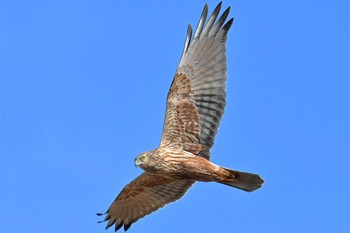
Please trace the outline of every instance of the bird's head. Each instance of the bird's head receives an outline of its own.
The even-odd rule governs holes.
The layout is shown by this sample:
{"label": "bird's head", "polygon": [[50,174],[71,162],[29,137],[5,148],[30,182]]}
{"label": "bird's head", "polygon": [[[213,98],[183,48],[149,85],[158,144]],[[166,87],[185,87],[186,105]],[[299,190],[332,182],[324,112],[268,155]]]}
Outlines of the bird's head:
{"label": "bird's head", "polygon": [[140,167],[144,170],[149,166],[150,158],[150,154],[147,152],[143,153],[142,153],[135,158],[135,166],[139,166]]}

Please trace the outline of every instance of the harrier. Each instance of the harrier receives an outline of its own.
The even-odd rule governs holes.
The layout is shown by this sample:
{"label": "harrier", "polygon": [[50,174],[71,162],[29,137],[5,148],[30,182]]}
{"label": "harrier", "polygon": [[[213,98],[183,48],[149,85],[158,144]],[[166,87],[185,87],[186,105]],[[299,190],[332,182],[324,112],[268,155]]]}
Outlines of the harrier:
{"label": "harrier", "polygon": [[230,9],[229,7],[218,18],[221,7],[220,2],[206,22],[209,7],[205,5],[196,30],[192,37],[192,26],[189,25],[182,55],[167,97],[165,121],[160,144],[158,148],[141,154],[135,158],[135,164],[145,170],[142,174],[130,183],[126,185],[105,213],[106,215],[103,221],[108,221],[106,229],[115,224],[115,232],[123,226],[125,231],[137,220],[157,210],[165,205],[180,199],[196,181],[211,182],[217,182],[249,192],[260,188],[264,182],[259,175],[233,170],[219,166],[210,162],[210,151],[222,117],[226,103],[226,90],[227,70],[225,53],[226,47],[227,34],[233,22],[233,17],[226,22]]}

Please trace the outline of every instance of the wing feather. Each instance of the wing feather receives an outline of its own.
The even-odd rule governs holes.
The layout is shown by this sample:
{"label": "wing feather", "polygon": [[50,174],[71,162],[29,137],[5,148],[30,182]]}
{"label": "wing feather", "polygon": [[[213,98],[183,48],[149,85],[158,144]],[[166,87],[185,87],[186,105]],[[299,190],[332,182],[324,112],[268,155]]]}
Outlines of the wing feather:
{"label": "wing feather", "polygon": [[172,178],[147,172],[144,172],[138,177],[124,188],[106,212],[106,216],[103,221],[107,221],[106,230],[114,224],[117,231],[124,225],[124,229],[128,229],[132,223],[164,206],[181,198],[194,183],[192,180],[176,180]]}
{"label": "wing feather", "polygon": [[184,149],[191,151],[196,151],[188,145],[202,145],[199,155],[209,159],[210,155],[209,149],[213,146],[215,137],[226,105],[226,84],[227,76],[226,72],[227,68],[226,61],[226,44],[227,34],[233,22],[233,17],[225,23],[229,14],[230,8],[227,8],[219,18],[219,15],[222,3],[219,3],[209,18],[207,22],[206,21],[208,10],[207,4],[204,8],[193,38],[192,37],[192,29],[188,31],[186,38],[185,45],[179,64],[178,68],[168,94],[166,115],[160,147],[167,146],[171,144],[182,145],[187,145]]}
{"label": "wing feather", "polygon": [[205,5],[201,15],[200,20],[197,26],[194,37],[195,38],[199,37],[199,36],[201,33],[205,22],[207,17],[208,11],[208,6],[206,3]]}
{"label": "wing feather", "polygon": [[214,10],[207,23],[203,30],[202,34],[206,35],[207,34],[208,34],[214,23],[217,18],[222,6],[222,2],[220,2],[216,7]]}

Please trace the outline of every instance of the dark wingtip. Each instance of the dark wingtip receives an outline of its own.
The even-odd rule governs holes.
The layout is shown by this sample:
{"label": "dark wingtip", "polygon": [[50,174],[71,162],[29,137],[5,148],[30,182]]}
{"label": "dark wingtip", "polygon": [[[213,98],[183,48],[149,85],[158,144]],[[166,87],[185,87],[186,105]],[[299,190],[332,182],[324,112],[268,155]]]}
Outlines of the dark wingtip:
{"label": "dark wingtip", "polygon": [[132,223],[124,225],[124,231],[126,231],[130,228],[131,224]]}
{"label": "dark wingtip", "polygon": [[203,9],[203,11],[208,10],[208,4],[206,3]]}
{"label": "dark wingtip", "polygon": [[222,2],[220,2],[215,8],[212,13],[210,17],[210,18],[214,16],[215,18],[213,22],[213,24],[216,20],[216,19],[220,12],[222,6]]}
{"label": "dark wingtip", "polygon": [[105,214],[102,213],[96,213],[97,216],[101,216]]}
{"label": "dark wingtip", "polygon": [[235,18],[231,18],[223,27],[223,28],[226,32],[229,31],[229,30],[231,27],[233,23],[234,19]]}
{"label": "dark wingtip", "polygon": [[220,2],[219,3],[216,7],[213,12],[219,11],[217,12],[219,12],[222,6],[222,1]]}
{"label": "dark wingtip", "polygon": [[119,230],[123,225],[122,221],[121,223],[117,225],[116,223],[115,225],[115,232]]}

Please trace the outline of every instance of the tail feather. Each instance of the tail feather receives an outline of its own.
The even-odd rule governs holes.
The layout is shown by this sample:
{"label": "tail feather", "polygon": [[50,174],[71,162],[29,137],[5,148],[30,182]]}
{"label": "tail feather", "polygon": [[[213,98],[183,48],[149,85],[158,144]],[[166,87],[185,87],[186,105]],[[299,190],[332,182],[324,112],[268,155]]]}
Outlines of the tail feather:
{"label": "tail feather", "polygon": [[264,182],[264,181],[258,174],[254,174],[245,172],[238,171],[225,168],[221,168],[223,169],[230,174],[229,177],[235,177],[233,178],[225,179],[224,181],[220,181],[220,183],[234,187],[245,191],[250,192],[255,190],[261,187]]}

